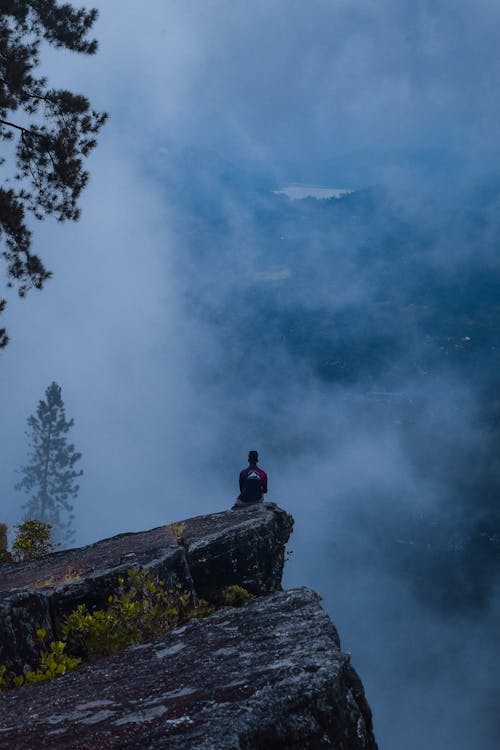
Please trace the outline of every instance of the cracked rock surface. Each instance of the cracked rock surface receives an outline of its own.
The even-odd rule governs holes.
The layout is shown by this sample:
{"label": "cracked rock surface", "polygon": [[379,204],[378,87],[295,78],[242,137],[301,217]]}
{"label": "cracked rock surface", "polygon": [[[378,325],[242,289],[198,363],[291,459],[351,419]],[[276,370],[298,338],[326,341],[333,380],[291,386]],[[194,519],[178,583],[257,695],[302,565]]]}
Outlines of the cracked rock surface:
{"label": "cracked rock surface", "polygon": [[110,594],[116,589],[118,580],[130,567],[143,568],[165,580],[167,586],[180,585],[182,589],[209,598],[226,585],[239,584],[258,596],[280,590],[285,547],[293,526],[293,517],[272,503],[265,504],[188,519],[177,525],[177,536],[169,525],[142,532],[121,534],[82,548],[57,552],[36,561],[0,564],[0,663],[17,672],[37,666],[40,652],[35,641],[36,629],[44,627],[50,639],[60,638],[64,618],[80,604],[84,603],[90,608],[105,608]]}
{"label": "cracked rock surface", "polygon": [[267,595],[240,609],[224,609],[203,620],[193,620],[150,643],[130,647],[123,652],[44,683],[0,695],[0,746],[17,750],[37,748],[88,750],[96,748],[198,750],[376,750],[369,709],[360,680],[340,647],[337,632],[320,605],[316,594],[305,588]]}

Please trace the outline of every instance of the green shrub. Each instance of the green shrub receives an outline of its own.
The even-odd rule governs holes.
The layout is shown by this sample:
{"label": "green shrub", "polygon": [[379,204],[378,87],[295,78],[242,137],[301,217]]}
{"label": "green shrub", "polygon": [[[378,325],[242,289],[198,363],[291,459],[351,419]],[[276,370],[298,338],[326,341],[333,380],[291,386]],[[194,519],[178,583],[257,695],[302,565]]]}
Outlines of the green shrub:
{"label": "green shrub", "polygon": [[39,580],[31,584],[31,588],[36,589],[47,587],[51,587],[55,585],[56,581],[55,580],[55,576],[51,575],[43,579]]}
{"label": "green shrub", "polygon": [[[116,594],[108,597],[109,607],[105,610],[89,611],[85,604],[79,605],[66,619],[63,629],[64,640],[52,641],[47,649],[46,640],[46,631],[42,628],[36,632],[40,645],[40,666],[35,670],[29,670],[23,676],[10,673],[4,665],[0,665],[0,690],[10,689],[63,674],[79,665],[83,659],[94,659],[112,654],[130,645],[148,640],[193,618],[205,617],[214,613],[217,608],[200,598],[193,607],[190,593],[182,592],[181,587],[165,590],[163,581],[155,579],[148,571],[130,568],[126,580],[120,576]],[[226,606],[242,606],[256,597],[241,586],[233,585],[221,590],[219,598]]]}
{"label": "green shrub", "polygon": [[0,523],[0,563],[7,562],[12,560],[12,556],[8,550],[8,538],[7,534],[8,528],[5,523]]}
{"label": "green shrub", "polygon": [[0,523],[0,552],[5,551],[3,552],[7,551],[8,543],[8,539],[7,534],[8,528],[6,524],[4,523]]}
{"label": "green shrub", "polygon": [[7,667],[4,665],[0,665],[0,690],[5,690],[9,688],[10,686],[10,681],[8,676]]}
{"label": "green shrub", "polygon": [[34,582],[30,586],[31,588],[36,589],[47,587],[52,587],[80,579],[82,575],[81,571],[72,567],[70,564],[65,571],[56,577],[52,575]]}
{"label": "green shrub", "polygon": [[16,675],[8,671],[6,665],[0,665],[0,691],[3,691],[18,687],[20,687],[24,682],[24,675]]}
{"label": "green shrub", "polygon": [[165,592],[162,581],[155,580],[149,572],[130,568],[127,581],[120,577],[117,594],[109,597],[109,607],[105,610],[97,610],[90,612],[84,603],[67,617],[62,631],[71,651],[82,655],[87,658],[96,658],[114,653],[129,645],[143,641],[149,640],[157,635],[186,621],[190,614],[190,594],[181,592],[179,588]]}
{"label": "green shrub", "polygon": [[36,635],[40,643],[40,665],[38,669],[26,671],[24,675],[17,675],[9,673],[5,665],[0,665],[0,690],[10,689],[20,687],[24,684],[28,684],[45,680],[61,675],[76,668],[80,663],[82,659],[71,656],[65,653],[66,644],[62,641],[54,641],[50,643],[48,649],[45,642],[46,636],[46,632],[43,628],[36,631]]}
{"label": "green shrub", "polygon": [[16,526],[18,533],[14,541],[12,548],[15,559],[19,561],[24,560],[33,560],[44,556],[50,553],[54,550],[54,546],[50,538],[52,525],[40,521],[36,519],[29,519]]}
{"label": "green shrub", "polygon": [[231,585],[224,588],[221,593],[222,595],[222,600],[225,605],[237,607],[248,603],[254,600],[255,596],[246,589],[238,585]]}
{"label": "green shrub", "polygon": [[195,606],[190,610],[189,614],[189,618],[202,618],[212,614],[217,610],[214,606],[204,599],[200,598],[197,602]]}
{"label": "green shrub", "polygon": [[184,540],[186,526],[185,522],[174,522],[170,524],[170,528],[179,543],[182,544]]}

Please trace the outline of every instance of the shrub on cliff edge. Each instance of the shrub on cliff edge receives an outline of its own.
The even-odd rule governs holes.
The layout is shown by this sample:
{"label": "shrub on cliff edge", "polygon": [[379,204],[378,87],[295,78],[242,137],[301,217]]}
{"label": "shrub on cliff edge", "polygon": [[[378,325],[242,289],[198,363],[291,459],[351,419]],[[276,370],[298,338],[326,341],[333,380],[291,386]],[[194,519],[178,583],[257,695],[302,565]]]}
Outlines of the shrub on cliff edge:
{"label": "shrub on cliff edge", "polygon": [[8,528],[5,523],[0,523],[0,562],[7,562],[12,560],[12,556],[8,550],[8,538],[7,534]]}
{"label": "shrub on cliff edge", "polygon": [[54,550],[54,546],[51,540],[51,525],[40,521],[36,519],[29,519],[14,527],[19,530],[12,547],[14,559],[19,561],[36,559],[49,554]]}

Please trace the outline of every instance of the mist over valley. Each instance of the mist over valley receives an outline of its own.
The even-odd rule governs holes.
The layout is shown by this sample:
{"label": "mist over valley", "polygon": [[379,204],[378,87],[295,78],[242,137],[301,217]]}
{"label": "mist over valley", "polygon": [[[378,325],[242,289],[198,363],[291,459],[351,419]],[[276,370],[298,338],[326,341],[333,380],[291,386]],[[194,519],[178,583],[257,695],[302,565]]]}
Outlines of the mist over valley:
{"label": "mist over valley", "polygon": [[252,4],[150,1],[146,12],[134,3],[100,2],[94,30],[100,49],[86,60],[64,49],[43,50],[43,71],[51,85],[87,94],[98,111],[110,113],[91,158],[79,224],[30,221],[34,249],[53,274],[41,292],[31,287],[23,300],[9,287],[1,320],[12,339],[0,355],[2,446],[2,522],[17,524],[24,498],[13,489],[26,458],[26,420],[53,380],[61,387],[83,473],[75,509],[76,545],[230,508],[238,491],[237,479],[250,449],[256,449],[269,479],[269,498],[294,516],[295,525],[285,569],[285,587],[309,586],[318,592],[365,687],[380,750],[497,750],[500,744],[498,660],[499,654],[500,446],[500,216],[498,3],[442,0],[415,4],[409,0],[291,3],[256,0]]}
{"label": "mist over valley", "polygon": [[[305,559],[311,582],[318,581],[334,616],[349,623],[341,629],[354,653],[362,651],[369,665],[359,666],[366,679],[380,680],[380,666],[373,663],[374,642],[386,649],[393,691],[386,686],[385,704],[378,706],[390,747],[473,747],[473,737],[467,734],[483,692],[495,689],[487,670],[449,703],[445,696],[477,647],[477,658],[490,665],[497,659],[499,642],[493,624],[498,608],[499,494],[498,448],[499,428],[498,397],[500,269],[497,262],[499,185],[492,181],[456,188],[436,182],[435,189],[369,187],[338,198],[291,200],[270,190],[266,182],[206,168],[207,154],[191,152],[190,170],[165,184],[160,164],[157,176],[182,219],[178,229],[178,271],[183,280],[185,313],[197,331],[191,359],[193,376],[208,403],[216,406],[217,444],[225,449],[211,460],[222,473],[230,455],[236,464],[248,445],[258,443],[263,455],[273,457],[272,497],[290,506],[298,520],[295,541],[300,555],[290,563],[289,582],[300,583]],[[396,674],[403,663],[412,673],[408,712],[395,729],[389,707],[406,689]],[[405,724],[430,711],[432,702],[441,706],[442,718],[409,740]],[[484,742],[495,744],[495,711],[484,715]],[[468,632],[475,633],[481,645],[456,646]],[[182,189],[182,182],[198,185],[195,199]],[[433,671],[432,688],[422,686]],[[208,182],[205,198],[198,186]]]}

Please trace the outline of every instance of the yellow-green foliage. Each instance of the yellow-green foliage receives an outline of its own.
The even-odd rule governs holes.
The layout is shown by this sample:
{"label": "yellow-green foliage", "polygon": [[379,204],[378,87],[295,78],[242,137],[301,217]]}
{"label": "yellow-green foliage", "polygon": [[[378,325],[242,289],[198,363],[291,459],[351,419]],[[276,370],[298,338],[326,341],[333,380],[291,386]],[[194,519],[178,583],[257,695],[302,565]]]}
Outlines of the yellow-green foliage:
{"label": "yellow-green foliage", "polygon": [[7,551],[7,532],[8,526],[4,523],[0,523],[0,551]]}
{"label": "yellow-green foliage", "polygon": [[[148,571],[130,568],[127,579],[119,578],[117,592],[108,598],[108,609],[91,611],[82,603],[66,619],[63,629],[64,640],[54,641],[46,646],[46,631],[42,628],[35,632],[41,645],[39,669],[27,671],[23,676],[9,673],[4,665],[0,665],[0,690],[19,687],[24,684],[41,681],[67,672],[75,668],[84,658],[91,659],[112,654],[132,644],[149,640],[159,634],[184,623],[189,619],[209,616],[216,608],[203,599],[199,599],[193,608],[190,593],[183,593],[180,588],[165,590],[163,581],[155,579]],[[221,599],[226,605],[240,606],[254,599],[253,595],[239,585],[225,587],[221,593]]]}
{"label": "yellow-green foliage", "polygon": [[185,522],[174,522],[170,524],[170,528],[179,543],[181,543],[184,541],[184,537],[186,525]]}
{"label": "yellow-green foliage", "polygon": [[37,638],[40,642],[40,665],[38,669],[26,671],[24,675],[18,675],[10,674],[4,664],[0,666],[0,690],[21,687],[22,685],[41,681],[60,675],[72,670],[81,663],[81,658],[73,657],[65,653],[66,644],[62,641],[54,641],[49,644],[48,649],[45,642],[46,636],[46,632],[43,628],[36,631]]}
{"label": "yellow-green foliage", "polygon": [[49,646],[49,650],[41,654],[41,660],[40,667],[34,671],[27,671],[24,676],[25,682],[29,683],[41,681],[60,675],[72,670],[81,663],[81,659],[77,657],[73,657],[65,653],[66,644],[62,641],[52,641]]}
{"label": "yellow-green foliage", "polygon": [[51,587],[66,583],[81,578],[81,572],[69,565],[64,573],[56,578],[53,574],[43,579],[41,579],[31,584],[31,588],[38,589],[38,588]]}
{"label": "yellow-green foliage", "polygon": [[222,600],[225,605],[237,607],[241,606],[254,600],[255,596],[246,589],[238,585],[232,585],[225,587],[222,591]]}
{"label": "yellow-green foliage", "polygon": [[10,682],[8,677],[7,668],[5,665],[0,665],[0,690],[4,690],[9,688],[10,686]]}
{"label": "yellow-green foliage", "polygon": [[183,593],[178,589],[165,591],[162,581],[155,580],[149,572],[143,570],[129,569],[127,582],[121,577],[118,582],[119,586],[116,595],[108,597],[109,607],[105,610],[89,611],[85,604],[81,605],[67,617],[63,630],[64,635],[72,651],[93,658],[111,654],[131,644],[147,640],[186,621],[190,613],[190,593]]}
{"label": "yellow-green foliage", "polygon": [[195,607],[189,611],[189,618],[200,618],[208,616],[212,614],[216,611],[216,608],[204,599],[200,598],[197,602]]}
{"label": "yellow-green foliage", "polygon": [[8,550],[8,541],[7,532],[8,528],[6,524],[0,522],[0,563],[3,562],[11,561],[12,557]]}
{"label": "yellow-green foliage", "polygon": [[62,577],[61,582],[66,582],[78,579],[82,577],[82,572],[78,569],[74,568],[69,564]]}
{"label": "yellow-green foliage", "polygon": [[53,551],[54,547],[50,539],[51,529],[51,525],[40,521],[36,519],[29,519],[16,526],[18,533],[14,541],[12,548],[13,553],[16,560],[33,560],[48,554]]}
{"label": "yellow-green foliage", "polygon": [[52,586],[56,585],[55,584],[55,579],[53,575],[51,575],[44,579],[39,580],[31,584],[31,588],[37,589]]}

